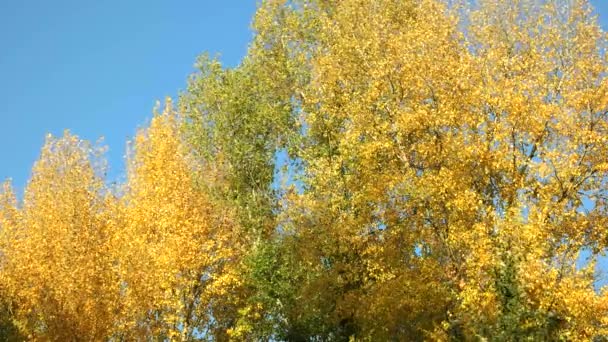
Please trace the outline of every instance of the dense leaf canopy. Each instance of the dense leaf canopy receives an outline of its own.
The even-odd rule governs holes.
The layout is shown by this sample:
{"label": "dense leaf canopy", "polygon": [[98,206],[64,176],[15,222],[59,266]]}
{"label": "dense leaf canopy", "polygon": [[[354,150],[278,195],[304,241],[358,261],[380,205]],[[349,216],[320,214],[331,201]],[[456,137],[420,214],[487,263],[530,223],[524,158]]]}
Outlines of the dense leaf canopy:
{"label": "dense leaf canopy", "polygon": [[224,69],[219,61],[204,55],[175,105],[170,101],[130,143],[126,183],[109,186],[104,178],[103,150],[66,131],[65,136],[48,138],[21,200],[6,182],[0,196],[0,338],[11,340],[285,340],[289,341],[476,340],[603,340],[608,338],[608,297],[595,264],[608,246],[608,42],[586,0],[478,0],[268,0],[261,3],[253,21],[255,36],[240,66]]}

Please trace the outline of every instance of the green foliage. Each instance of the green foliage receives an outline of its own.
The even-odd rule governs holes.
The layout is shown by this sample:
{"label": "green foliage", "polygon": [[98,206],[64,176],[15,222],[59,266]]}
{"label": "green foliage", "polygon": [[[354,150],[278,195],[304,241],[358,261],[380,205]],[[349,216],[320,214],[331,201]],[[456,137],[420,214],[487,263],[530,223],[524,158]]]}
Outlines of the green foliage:
{"label": "green foliage", "polygon": [[13,320],[13,314],[10,306],[3,302],[1,307],[0,305],[0,340],[9,342],[18,341],[22,341],[26,338],[20,333],[19,329],[15,324]]}

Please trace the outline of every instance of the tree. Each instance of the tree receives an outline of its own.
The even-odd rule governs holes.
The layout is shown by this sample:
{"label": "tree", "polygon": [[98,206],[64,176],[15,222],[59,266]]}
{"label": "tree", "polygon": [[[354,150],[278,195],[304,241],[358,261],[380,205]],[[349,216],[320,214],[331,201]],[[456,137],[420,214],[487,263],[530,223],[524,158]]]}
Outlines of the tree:
{"label": "tree", "polygon": [[22,203],[18,202],[7,182],[0,198],[0,238],[3,311],[2,332],[9,338],[20,333],[30,339],[57,340],[90,340],[146,338],[165,338],[185,340],[224,338],[236,317],[242,288],[237,266],[241,263],[242,243],[232,209],[214,206],[196,182],[202,180],[220,182],[218,174],[190,158],[179,133],[180,121],[169,101],[165,111],[153,118],[149,128],[139,131],[129,160],[128,181],[121,189],[110,189],[104,185],[102,151],[66,132],[62,138],[49,137],[26,190]]}
{"label": "tree", "polygon": [[98,151],[71,134],[48,140],[21,202],[7,184],[0,196],[0,332],[8,337],[50,340],[101,339],[345,341],[360,340],[604,340],[608,334],[608,291],[599,285],[595,262],[607,250],[608,198],[608,74],[607,41],[587,1],[517,0],[513,1],[377,0],[267,0],[260,4],[252,25],[256,34],[241,65],[227,70],[217,61],[203,55],[175,110],[170,102],[137,135],[129,152],[126,183],[113,190],[104,184]]}
{"label": "tree", "polygon": [[113,265],[109,247],[114,227],[105,206],[104,189],[100,173],[99,155],[102,151],[66,131],[62,138],[48,137],[40,157],[33,170],[33,175],[26,188],[22,204],[18,206],[17,201],[8,184],[4,188],[0,209],[2,260],[1,276],[3,281],[2,290],[14,316],[12,320],[24,335],[31,339],[53,339],[68,340],[81,339],[98,340],[113,333],[115,313],[119,309],[118,294],[119,281]]}
{"label": "tree", "polygon": [[235,267],[240,263],[241,243],[237,224],[230,208],[215,207],[196,182],[199,178],[217,180],[217,175],[207,166],[194,163],[183,143],[179,133],[180,119],[173,110],[169,99],[163,113],[155,115],[147,129],[139,131],[135,139],[132,153],[129,159],[128,179],[121,202],[124,228],[116,233],[118,266],[125,293],[123,301],[126,308],[125,330],[128,338],[144,338],[152,336],[163,336],[170,339],[189,340],[214,336],[221,339],[235,314],[230,302],[239,298],[240,279]]}
{"label": "tree", "polygon": [[[278,260],[297,260],[284,284],[294,284],[286,294],[266,293],[283,305],[271,306],[270,320],[280,320],[284,335],[296,339],[399,339],[496,337],[589,339],[606,333],[606,297],[594,290],[593,262],[583,269],[575,267],[581,251],[592,251],[592,260],[605,248],[605,143],[607,110],[605,39],[586,1],[563,3],[533,0],[464,2],[418,1],[318,1],[265,1],[258,10],[254,26],[257,34],[244,65],[231,72],[240,73],[254,65],[265,79],[282,74],[280,90],[265,88],[290,105],[292,128],[260,122],[289,137],[290,160],[302,167],[294,172],[299,184],[279,200],[282,209],[277,222],[280,243],[293,255]],[[260,113],[217,106],[216,118],[237,114],[253,117]]]}

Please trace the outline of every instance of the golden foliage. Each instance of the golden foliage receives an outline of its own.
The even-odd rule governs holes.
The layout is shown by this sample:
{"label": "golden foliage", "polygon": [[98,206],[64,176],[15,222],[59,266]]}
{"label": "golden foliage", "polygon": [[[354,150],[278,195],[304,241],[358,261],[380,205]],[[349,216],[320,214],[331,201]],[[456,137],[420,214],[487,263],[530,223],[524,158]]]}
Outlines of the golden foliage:
{"label": "golden foliage", "polygon": [[17,325],[31,338],[70,340],[77,338],[98,340],[112,333],[114,316],[118,307],[118,277],[114,270],[110,247],[113,226],[104,207],[103,183],[91,158],[99,152],[77,137],[66,132],[62,138],[49,137],[34,168],[32,177],[26,188],[22,204],[19,206],[9,187],[5,187],[2,209],[2,269],[3,289],[12,301]]}
{"label": "golden foliage", "polygon": [[[302,83],[294,82],[295,111],[303,123],[303,142],[292,157],[304,166],[302,173],[303,191],[292,191],[283,219],[296,237],[303,268],[311,274],[298,290],[310,302],[320,301],[315,309],[330,308],[324,319],[335,323],[334,332],[316,331],[320,335],[368,338],[375,340],[437,338],[520,338],[586,340],[606,334],[606,296],[595,291],[593,265],[577,267],[580,254],[591,252],[592,260],[606,247],[605,222],[606,136],[608,125],[606,36],[600,29],[586,1],[561,2],[528,0],[467,2],[346,0],[332,1],[267,2],[257,19],[259,29],[270,37],[263,49],[277,45],[296,60],[311,77]],[[318,295],[327,288],[331,294]]]}
{"label": "golden foliage", "polygon": [[132,155],[129,160],[128,182],[123,199],[124,207],[124,228],[117,232],[119,271],[125,287],[124,304],[127,308],[127,325],[134,329],[144,328],[140,336],[167,336],[171,338],[191,339],[196,330],[211,330],[222,318],[221,306],[224,300],[234,294],[239,285],[238,275],[231,269],[238,261],[240,246],[235,223],[228,208],[215,208],[196,182],[196,173],[206,171],[195,169],[179,137],[179,119],[168,102],[165,112],[154,117],[148,129],[140,131],[135,138]]}
{"label": "golden foliage", "polygon": [[240,247],[235,224],[228,209],[214,207],[195,181],[202,169],[195,168],[178,138],[179,119],[171,109],[170,101],[164,113],[154,117],[148,129],[142,130],[137,134],[129,162],[128,181],[119,197],[106,188],[97,167],[102,151],[90,148],[89,144],[66,132],[63,138],[49,137],[25,192],[23,202],[19,205],[7,182],[2,193],[0,212],[3,294],[10,299],[16,325],[31,339],[54,340],[103,340],[109,337],[136,339],[158,336],[186,340],[206,330],[208,335],[222,322],[226,303],[238,294],[239,280],[234,268],[239,262]]}
{"label": "golden foliage", "polygon": [[608,196],[608,66],[606,37],[586,0],[445,1],[433,0],[270,0],[262,2],[254,20],[255,38],[241,67],[225,70],[218,62],[203,58],[176,112],[170,101],[134,139],[128,158],[127,182],[116,190],[104,184],[101,151],[72,135],[48,139],[21,201],[17,199],[7,182],[0,194],[0,301],[15,327],[32,340],[164,339],[169,340],[561,340],[586,341],[608,337],[608,292],[598,288],[597,259],[607,250]]}

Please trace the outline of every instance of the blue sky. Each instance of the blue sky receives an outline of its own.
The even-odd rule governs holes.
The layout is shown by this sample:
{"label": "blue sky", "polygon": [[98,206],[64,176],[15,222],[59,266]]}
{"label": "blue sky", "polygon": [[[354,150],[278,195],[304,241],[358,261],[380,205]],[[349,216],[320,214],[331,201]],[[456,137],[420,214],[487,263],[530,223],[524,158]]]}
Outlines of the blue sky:
{"label": "blue sky", "polygon": [[10,177],[18,189],[23,187],[30,175],[30,169],[38,156],[46,134],[60,135],[65,128],[86,139],[95,141],[102,136],[109,147],[110,178],[115,178],[123,172],[125,143],[150,117],[155,102],[168,96],[174,96],[185,87],[188,75],[192,73],[196,56],[206,51],[212,54],[220,53],[222,62],[230,66],[236,65],[246,53],[247,44],[252,36],[250,22],[256,6],[255,1],[227,0],[134,1],[114,0],[95,1],[91,0],[0,0],[0,181]]}

